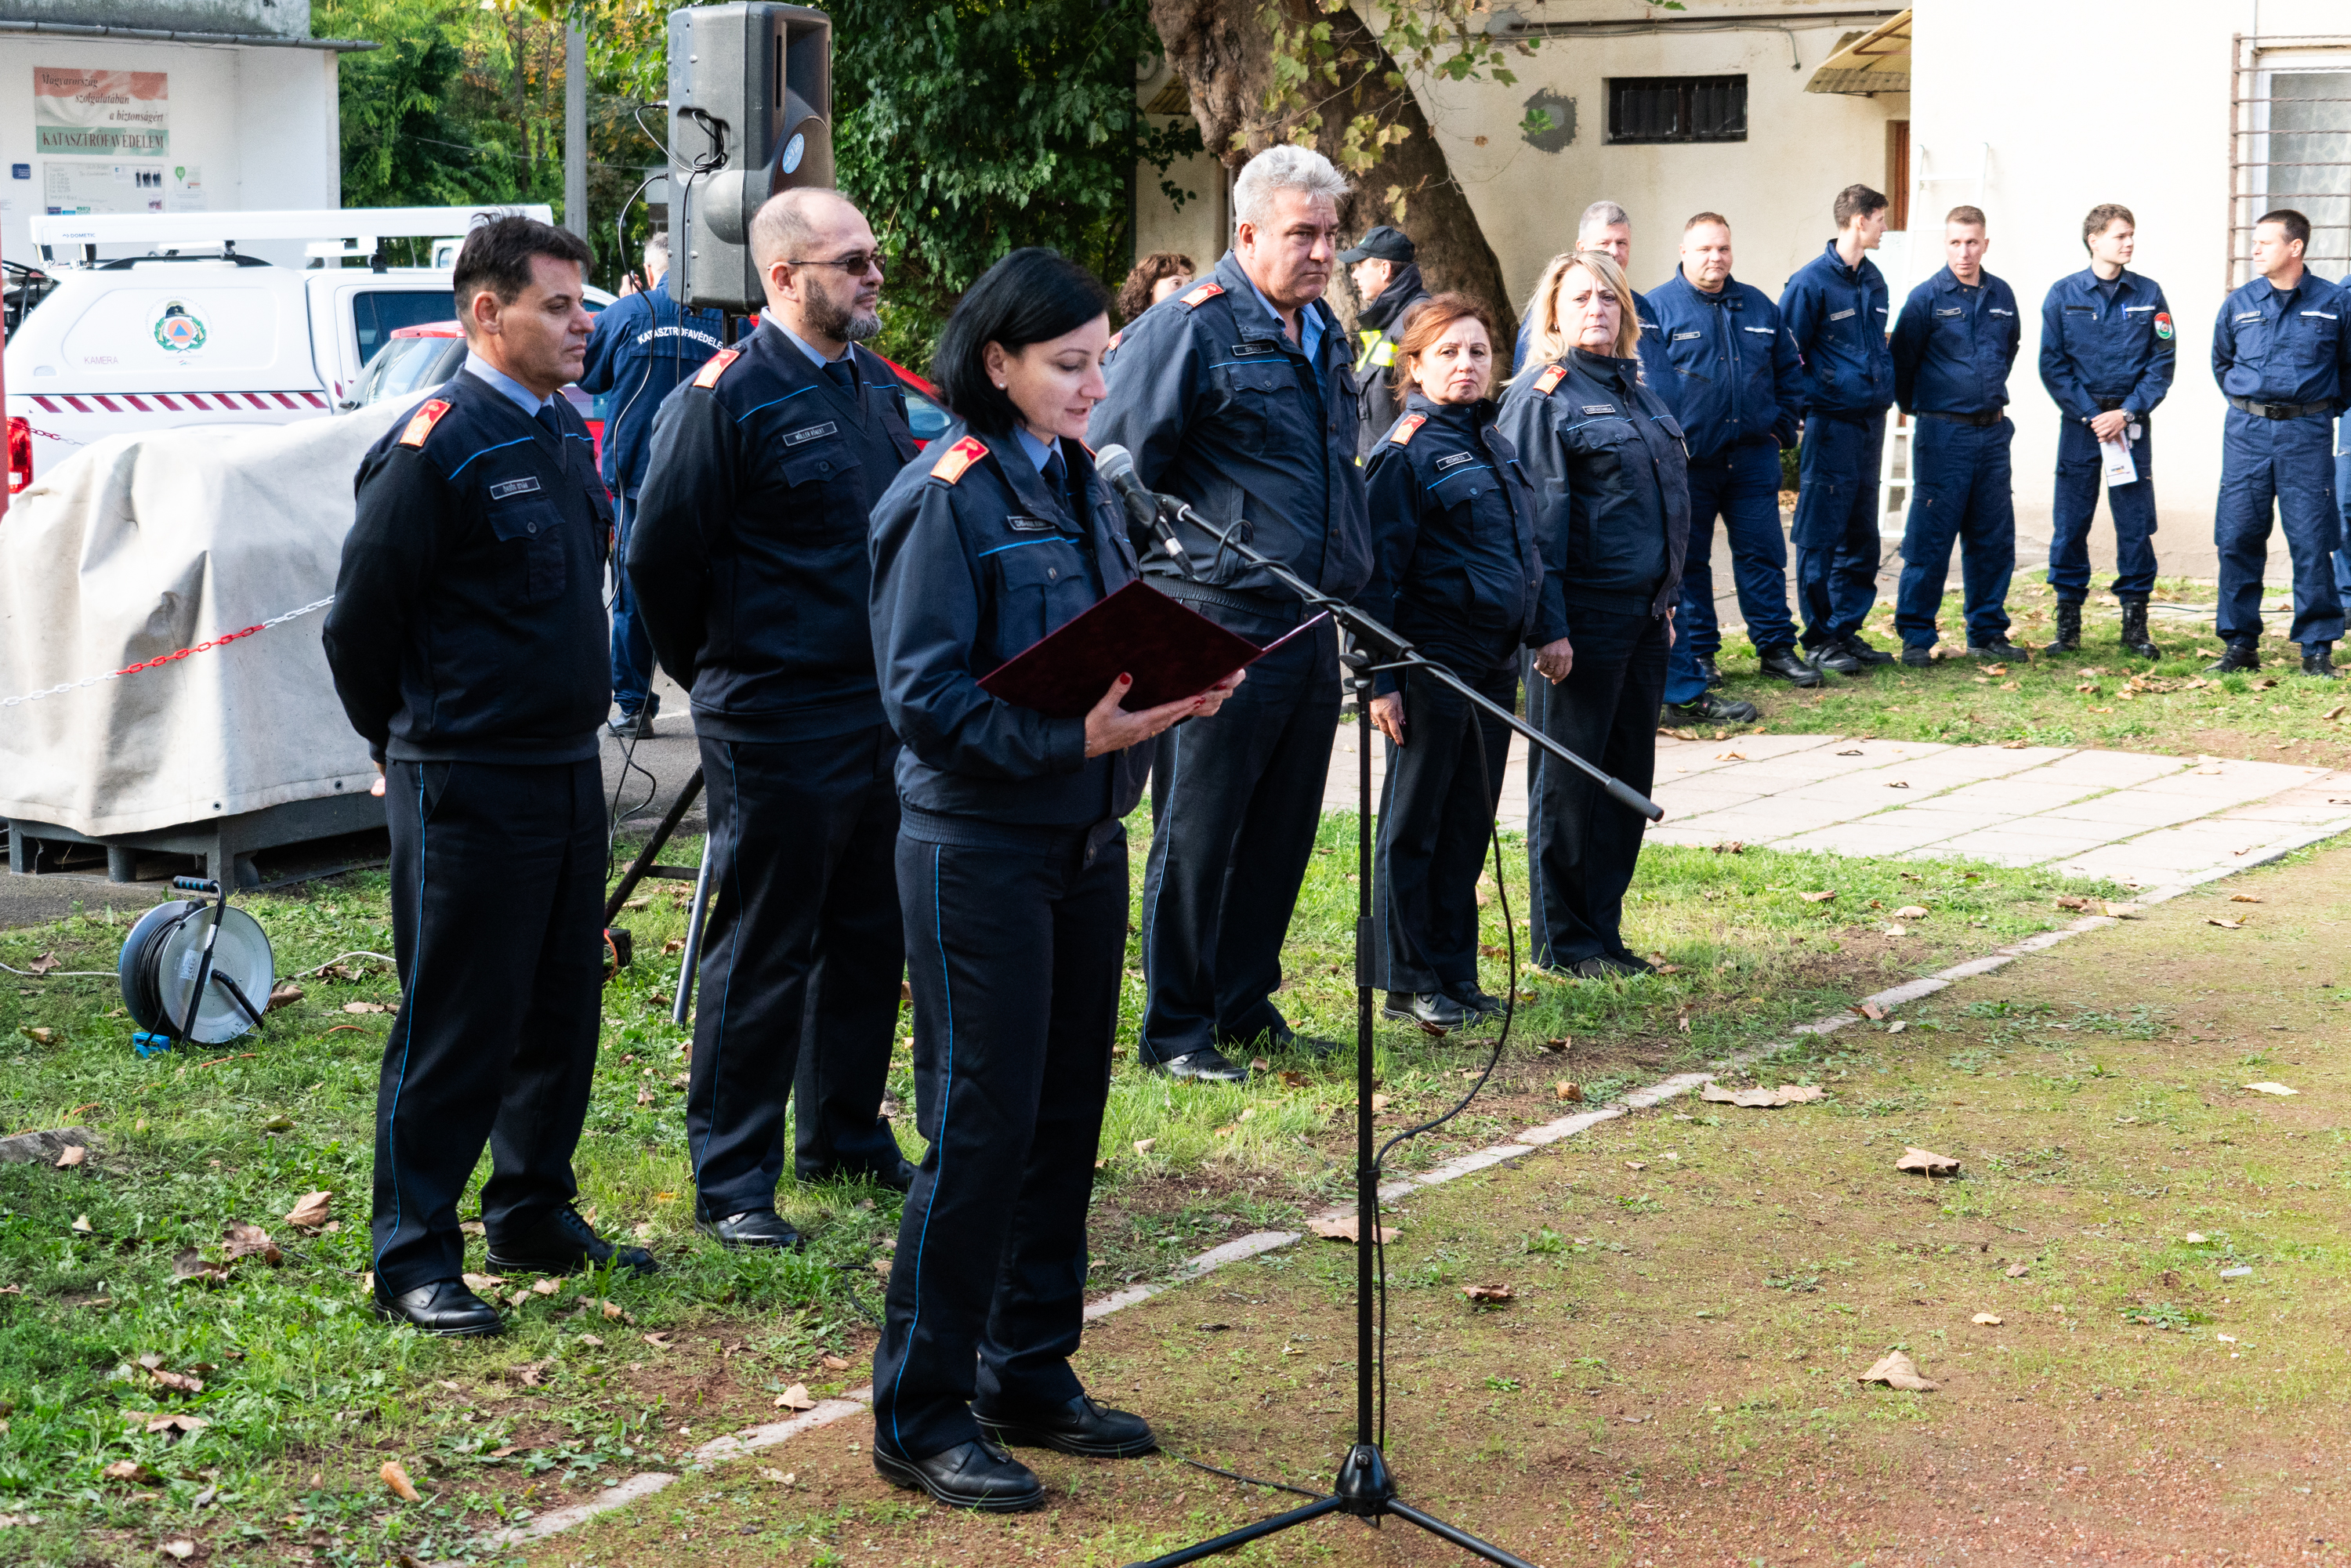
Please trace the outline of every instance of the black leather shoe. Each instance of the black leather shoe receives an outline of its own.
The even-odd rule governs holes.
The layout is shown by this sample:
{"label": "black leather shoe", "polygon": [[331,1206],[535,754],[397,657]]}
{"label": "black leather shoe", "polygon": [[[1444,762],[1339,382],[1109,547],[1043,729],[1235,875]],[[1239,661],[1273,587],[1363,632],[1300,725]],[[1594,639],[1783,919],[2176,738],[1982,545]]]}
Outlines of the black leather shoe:
{"label": "black leather shoe", "polygon": [[1142,1416],[1102,1406],[1082,1393],[1057,1410],[1024,1415],[1000,1415],[974,1406],[972,1413],[987,1440],[1003,1447],[1044,1448],[1072,1456],[1094,1458],[1128,1458],[1149,1452],[1157,1447],[1155,1436]]}
{"label": "black leather shoe", "polygon": [[1708,656],[1699,656],[1694,662],[1708,690],[1719,688],[1726,684],[1726,679],[1721,673],[1715,659]]}
{"label": "black leather shoe", "polygon": [[[2056,622],[2052,640],[2043,650],[2047,655],[2079,651],[2082,628],[2082,603],[2060,601],[2055,610]],[[2144,601],[2141,602],[2142,632],[2144,629]]]}
{"label": "black leather shoe", "polygon": [[1381,1009],[1382,1016],[1392,1020],[1417,1023],[1426,1030],[1442,1033],[1459,1029],[1469,1021],[1470,1015],[1461,1004],[1445,992],[1401,993],[1390,991]]}
{"label": "black leather shoe", "polygon": [[1863,665],[1878,665],[1893,663],[1894,656],[1877,649],[1865,642],[1858,633],[1846,636],[1841,640],[1842,650]]}
{"label": "black leather shoe", "polygon": [[1474,1023],[1502,1019],[1507,1011],[1504,1002],[1471,984],[1448,988],[1448,995],[1472,1016]]}
{"label": "black leather shoe", "polygon": [[1841,643],[1824,643],[1813,650],[1807,658],[1816,672],[1832,671],[1849,676],[1860,674],[1864,666],[1860,659],[1846,650]]}
{"label": "black leather shoe", "polygon": [[1249,1075],[1247,1069],[1233,1062],[1214,1047],[1205,1047],[1196,1051],[1160,1061],[1144,1063],[1147,1070],[1174,1079],[1214,1082],[1244,1082]]}
{"label": "black leather shoe", "polygon": [[387,1295],[379,1285],[373,1299],[376,1316],[387,1322],[412,1323],[426,1334],[441,1337],[466,1337],[494,1335],[503,1331],[496,1307],[476,1296],[460,1279],[436,1281],[396,1295]]}
{"label": "black leather shoe", "polygon": [[1905,643],[1900,655],[1900,662],[1904,666],[1913,668],[1929,668],[1934,663],[1932,645],[1920,645]]}
{"label": "black leather shoe", "polygon": [[1661,722],[1669,727],[1711,724],[1746,724],[1754,722],[1760,716],[1760,710],[1750,703],[1720,697],[1709,692],[1702,692],[1688,704],[1664,704],[1660,716]]}
{"label": "black leather shoe", "polygon": [[1007,1452],[985,1441],[974,1440],[919,1459],[900,1458],[884,1451],[878,1435],[871,1454],[876,1472],[896,1488],[923,1490],[947,1506],[995,1511],[1015,1511],[1035,1508],[1044,1501],[1045,1490],[1036,1475]]}
{"label": "black leather shoe", "polygon": [[2331,680],[2339,678],[2339,674],[2331,659],[2332,643],[2310,643],[2303,645],[2302,672],[2304,675]]}
{"label": "black leather shoe", "polygon": [[658,1271],[658,1265],[648,1251],[642,1248],[615,1245],[604,1239],[568,1204],[552,1210],[535,1226],[520,1232],[489,1239],[486,1260],[495,1270],[566,1274],[610,1263],[642,1275]]}
{"label": "black leather shoe", "polygon": [[2254,639],[2246,638],[2229,641],[2220,659],[2206,666],[2207,673],[2226,674],[2258,670],[2261,666],[2258,644]]}
{"label": "black leather shoe", "polygon": [[2022,661],[2028,657],[2025,651],[2010,642],[2003,636],[1986,643],[1970,643],[1967,650],[1968,656],[1974,659],[1997,662]]}
{"label": "black leather shoe", "polygon": [[801,1249],[804,1241],[795,1228],[772,1207],[747,1210],[723,1218],[713,1218],[698,1211],[695,1228],[728,1249],[763,1249],[794,1250]]}
{"label": "black leather shoe", "polygon": [[1817,687],[1823,684],[1820,671],[1797,655],[1792,646],[1782,646],[1759,651],[1761,674],[1768,677],[1784,680],[1801,688]]}

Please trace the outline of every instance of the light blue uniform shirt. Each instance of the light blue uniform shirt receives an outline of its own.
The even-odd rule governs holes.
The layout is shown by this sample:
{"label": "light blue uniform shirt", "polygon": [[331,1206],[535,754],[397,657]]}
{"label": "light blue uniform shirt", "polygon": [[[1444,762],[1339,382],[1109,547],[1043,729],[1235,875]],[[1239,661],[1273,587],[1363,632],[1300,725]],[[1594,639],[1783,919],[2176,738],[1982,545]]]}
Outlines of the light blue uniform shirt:
{"label": "light blue uniform shirt", "polygon": [[[1318,350],[1322,333],[1322,328],[1317,313],[1311,303],[1300,308],[1300,341],[1303,353],[1309,361],[1319,364]],[[1282,319],[1280,313],[1250,278],[1249,282],[1253,292],[1281,330],[1286,334],[1288,326]]]}
{"label": "light blue uniform shirt", "polygon": [[489,384],[518,407],[528,415],[535,418],[537,413],[551,404],[553,397],[542,398],[469,350],[463,368]]}

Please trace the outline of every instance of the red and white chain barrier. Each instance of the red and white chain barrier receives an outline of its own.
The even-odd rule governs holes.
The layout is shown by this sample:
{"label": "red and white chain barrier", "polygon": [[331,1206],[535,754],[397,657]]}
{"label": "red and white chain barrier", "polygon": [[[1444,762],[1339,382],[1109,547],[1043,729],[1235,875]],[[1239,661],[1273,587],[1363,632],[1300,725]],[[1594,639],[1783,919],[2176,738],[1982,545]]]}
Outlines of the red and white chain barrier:
{"label": "red and white chain barrier", "polygon": [[0,698],[0,709],[12,708],[26,702],[37,701],[160,667],[283,624],[322,609],[333,603],[332,595],[256,624],[119,670],[20,695]]}

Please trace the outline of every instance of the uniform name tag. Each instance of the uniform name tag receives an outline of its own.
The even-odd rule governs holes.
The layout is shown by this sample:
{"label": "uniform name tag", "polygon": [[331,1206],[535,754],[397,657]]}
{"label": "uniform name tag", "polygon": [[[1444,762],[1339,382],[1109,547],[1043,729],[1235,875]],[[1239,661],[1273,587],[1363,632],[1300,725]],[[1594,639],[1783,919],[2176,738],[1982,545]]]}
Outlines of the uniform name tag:
{"label": "uniform name tag", "polygon": [[2257,311],[2240,313],[2233,318],[2234,321],[2238,322],[2257,321],[2262,319],[2261,312]]}
{"label": "uniform name tag", "polygon": [[540,479],[534,476],[503,482],[491,486],[489,493],[494,499],[503,499],[512,496],[539,491],[542,487]]}
{"label": "uniform name tag", "polygon": [[1672,340],[1676,342],[1699,339],[1705,335],[1699,331],[1689,331],[1674,333]]}
{"label": "uniform name tag", "polygon": [[1233,345],[1229,351],[1238,357],[1249,357],[1279,354],[1280,349],[1273,343],[1262,341],[1252,341]]}
{"label": "uniform name tag", "polygon": [[2129,313],[2147,312],[2154,310],[2158,308],[2151,306],[2132,306],[2124,308],[2126,314]]}
{"label": "uniform name tag", "polygon": [[805,428],[787,434],[781,438],[785,446],[793,446],[836,434],[838,430],[837,423],[828,423]]}
{"label": "uniform name tag", "polygon": [[1439,472],[1473,461],[1474,454],[1461,453],[1448,455],[1438,460],[1433,466]]}
{"label": "uniform name tag", "polygon": [[1775,329],[1768,327],[1743,326],[1741,329],[1753,333],[1763,335],[1773,335]]}
{"label": "uniform name tag", "polygon": [[1952,308],[1936,310],[1935,314],[1938,317],[1945,318],[1956,318],[1964,315],[1964,310],[1960,308]]}
{"label": "uniform name tag", "polygon": [[1599,405],[1583,405],[1580,412],[1586,415],[1601,415],[1616,413],[1617,410],[1613,404],[1603,404]]}
{"label": "uniform name tag", "polygon": [[2016,313],[1998,306],[1988,307],[1989,313],[1995,316],[2012,316]]}
{"label": "uniform name tag", "polygon": [[2305,317],[2313,317],[2332,321],[2337,319],[2336,314],[2316,310],[2304,310],[2300,313]]}
{"label": "uniform name tag", "polygon": [[1006,517],[1007,526],[1013,531],[1030,532],[1053,531],[1055,526],[1049,520],[1032,517],[1016,515]]}
{"label": "uniform name tag", "polygon": [[1858,312],[1851,308],[1833,313],[1826,319],[1831,321],[1836,321],[1851,318]]}

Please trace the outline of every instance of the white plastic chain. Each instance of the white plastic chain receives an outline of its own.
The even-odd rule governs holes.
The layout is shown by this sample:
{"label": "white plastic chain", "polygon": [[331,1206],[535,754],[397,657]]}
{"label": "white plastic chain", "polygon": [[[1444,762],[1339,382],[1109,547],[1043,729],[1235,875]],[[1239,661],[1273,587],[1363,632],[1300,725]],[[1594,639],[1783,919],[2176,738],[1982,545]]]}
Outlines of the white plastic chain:
{"label": "white plastic chain", "polygon": [[251,626],[116,671],[88,677],[31,693],[0,699],[0,709],[12,708],[20,705],[90,687],[101,682],[113,680],[172,663],[275,627],[325,608],[333,602],[332,595]]}

